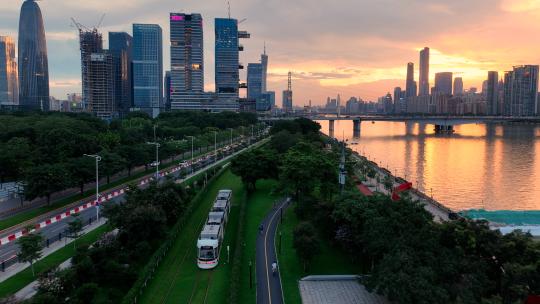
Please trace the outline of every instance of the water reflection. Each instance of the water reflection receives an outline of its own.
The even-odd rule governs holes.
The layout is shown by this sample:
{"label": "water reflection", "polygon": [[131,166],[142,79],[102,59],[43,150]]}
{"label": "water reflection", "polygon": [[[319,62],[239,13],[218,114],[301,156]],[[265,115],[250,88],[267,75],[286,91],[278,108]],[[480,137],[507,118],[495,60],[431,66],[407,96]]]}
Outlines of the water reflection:
{"label": "water reflection", "polygon": [[[449,207],[456,210],[475,208],[484,208],[490,210],[540,210],[540,190],[536,185],[540,179],[540,135],[540,128],[534,125],[515,125],[481,124],[461,125],[455,127],[456,133],[452,135],[436,135],[432,125],[422,123],[378,122],[362,122],[360,134],[353,134],[353,123],[349,121],[335,121],[334,134],[359,143],[351,146],[394,173],[406,178],[429,195],[432,189],[435,198]],[[321,120],[322,129],[328,134],[328,122]]]}

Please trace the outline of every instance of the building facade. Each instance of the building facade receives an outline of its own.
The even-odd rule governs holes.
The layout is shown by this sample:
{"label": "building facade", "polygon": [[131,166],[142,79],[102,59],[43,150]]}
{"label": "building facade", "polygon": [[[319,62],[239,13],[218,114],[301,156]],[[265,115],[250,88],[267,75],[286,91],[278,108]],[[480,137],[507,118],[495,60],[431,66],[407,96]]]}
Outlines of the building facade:
{"label": "building facade", "polygon": [[442,72],[440,73],[436,73],[435,76],[435,92],[448,95],[452,95],[452,88],[453,74],[450,72]]}
{"label": "building facade", "polygon": [[114,71],[115,69],[113,55],[107,51],[103,51],[98,53],[92,53],[87,63],[87,79],[89,84],[88,88],[87,105],[87,110],[89,111],[101,119],[110,120],[116,117],[117,113],[115,98],[115,78]]}
{"label": "building facade", "polygon": [[133,101],[134,107],[150,114],[154,117],[158,115],[161,108],[163,108],[163,73],[162,30],[160,26],[156,24],[133,24]]}
{"label": "building facade", "polygon": [[248,63],[247,84],[247,98],[250,100],[255,100],[261,97],[263,93],[263,65],[260,63]]}
{"label": "building facade", "polygon": [[407,66],[406,90],[406,97],[413,97],[417,96],[417,84],[414,77],[414,64],[415,63],[409,62]]}
{"label": "building facade", "polygon": [[455,96],[462,95],[464,92],[464,88],[463,79],[460,77],[456,77],[454,80],[453,91],[453,95],[457,95]]}
{"label": "building facade", "polygon": [[22,109],[26,109],[33,110],[38,109],[45,111],[49,109],[49,79],[47,49],[44,26],[41,11],[37,3],[33,0],[26,0],[23,4],[20,12],[19,27],[18,56],[19,60],[18,64],[19,76],[19,104]]}
{"label": "building facade", "polygon": [[16,57],[15,52],[15,43],[11,37],[4,36],[0,36],[0,104],[3,105],[14,106],[19,104],[18,78]]}
{"label": "building facade", "polygon": [[215,18],[215,82],[216,92],[220,100],[238,101],[239,95],[239,84],[240,80],[239,73],[239,69],[243,68],[239,62],[239,46],[238,23],[237,19],[223,18]]}
{"label": "building facade", "polygon": [[430,91],[429,78],[430,55],[430,49],[426,46],[420,53],[420,61],[419,84],[419,95],[424,96],[424,95],[428,95],[430,94],[429,89]]}
{"label": "building facade", "polygon": [[499,108],[498,99],[499,91],[498,84],[499,80],[497,71],[488,71],[487,90],[486,96],[487,110],[487,115],[500,115]]}
{"label": "building facade", "polygon": [[109,32],[109,50],[111,55],[113,56],[115,89],[115,99],[116,107],[121,117],[125,117],[129,113],[130,109],[133,105],[132,65],[133,57],[133,42],[130,34],[123,32]]}

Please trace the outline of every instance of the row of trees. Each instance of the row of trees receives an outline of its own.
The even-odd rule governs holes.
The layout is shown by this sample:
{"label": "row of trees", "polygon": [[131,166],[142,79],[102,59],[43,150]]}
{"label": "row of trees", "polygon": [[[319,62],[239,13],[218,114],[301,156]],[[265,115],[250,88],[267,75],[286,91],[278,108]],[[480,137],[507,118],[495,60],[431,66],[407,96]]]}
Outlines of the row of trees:
{"label": "row of trees", "polygon": [[[337,192],[337,170],[339,148],[334,141],[325,142],[319,135],[317,126],[303,119],[294,121],[280,122],[272,128],[273,137],[268,147],[245,155],[233,162],[232,168],[252,190],[258,178],[275,178],[279,180],[280,189],[296,198],[295,212],[301,221],[294,231],[293,245],[305,268],[319,252],[321,238],[325,238],[349,255],[351,263],[361,266],[367,278],[364,282],[370,290],[383,294],[393,301],[399,303],[523,303],[527,295],[540,294],[540,243],[534,241],[530,235],[519,232],[503,235],[498,231],[491,230],[486,222],[463,219],[437,224],[422,205],[406,198],[394,203],[389,197],[381,195],[366,197],[359,193],[352,183],[348,183],[344,193]],[[352,173],[353,162],[347,162],[347,171]],[[368,176],[373,173],[365,162],[366,171]]]}
{"label": "row of trees", "polygon": [[140,166],[147,166],[155,160],[155,149],[146,143],[154,140],[154,125],[159,126],[155,130],[155,135],[160,143],[160,159],[166,159],[191,150],[191,140],[186,140],[186,136],[195,136],[194,147],[208,147],[214,144],[214,131],[218,131],[218,141],[228,140],[230,134],[228,128],[235,129],[235,137],[242,132],[248,133],[247,127],[258,122],[255,115],[243,113],[216,113],[175,112],[163,114],[155,120],[141,113],[133,113],[125,119],[108,123],[85,114],[41,113],[26,114],[22,113],[10,114],[0,114],[0,128],[4,131],[0,135],[0,182],[11,181],[21,181],[24,186],[24,199],[31,200],[38,197],[46,197],[49,202],[53,193],[72,187],[80,187],[80,193],[84,192],[84,185],[95,180],[95,163],[93,159],[84,156],[84,154],[99,154],[102,158],[99,171],[110,181],[111,177],[123,171],[130,175],[133,168]]}

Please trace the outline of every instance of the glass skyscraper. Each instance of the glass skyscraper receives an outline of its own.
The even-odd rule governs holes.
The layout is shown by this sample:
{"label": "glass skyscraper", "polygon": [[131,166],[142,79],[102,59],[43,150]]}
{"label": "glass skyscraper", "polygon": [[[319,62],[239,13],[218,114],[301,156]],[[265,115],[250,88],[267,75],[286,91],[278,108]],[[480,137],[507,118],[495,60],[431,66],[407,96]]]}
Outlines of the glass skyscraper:
{"label": "glass skyscraper", "polygon": [[221,18],[215,18],[215,78],[216,92],[220,100],[228,100],[237,101],[239,96],[239,68],[241,68],[239,62],[239,46],[238,23],[237,19]]}
{"label": "glass skyscraper", "polygon": [[248,65],[247,84],[248,88],[247,89],[247,95],[249,100],[255,100],[261,97],[263,92],[263,65],[260,63],[249,63]]}
{"label": "glass skyscraper", "polygon": [[19,70],[19,104],[24,109],[34,109],[49,110],[49,80],[47,51],[45,34],[42,15],[38,4],[33,0],[26,0],[22,5],[19,22],[19,35],[18,48]]}
{"label": "glass skyscraper", "polygon": [[159,113],[159,109],[163,107],[162,101],[163,99],[163,70],[162,47],[162,30],[160,26],[155,24],[133,24],[133,90],[134,106],[155,116]]}
{"label": "glass skyscraper", "polygon": [[19,96],[18,87],[18,80],[17,65],[15,53],[15,45],[13,39],[10,37],[4,36],[0,36],[0,105],[18,105]]}
{"label": "glass skyscraper", "polygon": [[128,33],[122,32],[109,32],[109,50],[113,58],[115,79],[115,100],[117,108],[121,116],[127,115],[133,103],[133,98],[132,71],[133,43],[132,38]]}
{"label": "glass skyscraper", "polygon": [[425,96],[430,94],[429,92],[430,88],[429,83],[429,76],[430,54],[430,49],[426,46],[420,53],[420,60],[419,83],[419,87],[418,91],[420,96]]}

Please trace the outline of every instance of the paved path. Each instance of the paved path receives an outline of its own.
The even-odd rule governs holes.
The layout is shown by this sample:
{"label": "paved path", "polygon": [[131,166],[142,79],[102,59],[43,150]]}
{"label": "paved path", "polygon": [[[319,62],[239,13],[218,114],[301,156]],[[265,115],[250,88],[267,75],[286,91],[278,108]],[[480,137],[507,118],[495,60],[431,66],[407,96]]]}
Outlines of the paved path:
{"label": "paved path", "polygon": [[267,216],[262,223],[264,227],[263,231],[259,235],[257,239],[256,252],[256,271],[257,293],[257,304],[279,304],[283,303],[283,293],[281,283],[281,279],[278,265],[278,270],[276,274],[272,274],[272,263],[277,261],[275,246],[275,238],[277,227],[280,221],[282,210],[288,206],[290,199],[283,199]]}

